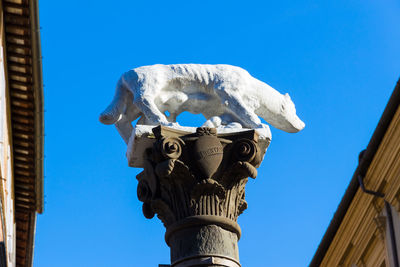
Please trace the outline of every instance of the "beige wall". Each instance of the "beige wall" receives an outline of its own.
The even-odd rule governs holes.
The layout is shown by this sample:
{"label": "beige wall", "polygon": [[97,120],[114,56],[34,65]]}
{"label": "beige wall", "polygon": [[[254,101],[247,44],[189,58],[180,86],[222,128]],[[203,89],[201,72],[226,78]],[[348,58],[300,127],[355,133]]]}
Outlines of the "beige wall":
{"label": "beige wall", "polygon": [[[5,73],[4,49],[3,27],[1,27],[0,58],[0,178],[1,176],[0,187],[2,222],[2,235],[5,240],[5,242],[8,266],[10,267],[15,266],[15,260],[16,228],[14,216],[13,182],[12,163],[11,128],[10,115],[8,101]],[[1,22],[3,21],[0,15]]]}
{"label": "beige wall", "polygon": [[[343,220],[320,266],[333,267],[331,266],[368,267],[374,267],[393,266],[393,251],[391,247],[390,236],[388,229],[388,218],[385,207],[384,200],[390,204],[395,224],[396,239],[398,246],[400,245],[400,222],[399,218],[400,202],[400,109],[398,109],[377,151],[364,179],[365,187],[370,190],[377,191],[385,194],[384,199],[365,193],[359,188],[351,203]],[[400,255],[400,246],[398,249],[398,255]]]}

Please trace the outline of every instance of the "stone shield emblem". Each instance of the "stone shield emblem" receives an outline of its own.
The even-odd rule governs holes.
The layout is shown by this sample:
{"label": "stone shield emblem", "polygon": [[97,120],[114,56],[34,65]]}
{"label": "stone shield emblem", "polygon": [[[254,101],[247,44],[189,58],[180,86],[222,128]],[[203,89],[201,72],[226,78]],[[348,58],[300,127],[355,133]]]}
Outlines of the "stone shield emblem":
{"label": "stone shield emblem", "polygon": [[221,143],[218,138],[214,135],[204,135],[199,137],[196,141],[194,145],[194,155],[196,164],[200,171],[204,176],[205,179],[210,178],[217,170],[222,161],[223,155],[223,147]]}

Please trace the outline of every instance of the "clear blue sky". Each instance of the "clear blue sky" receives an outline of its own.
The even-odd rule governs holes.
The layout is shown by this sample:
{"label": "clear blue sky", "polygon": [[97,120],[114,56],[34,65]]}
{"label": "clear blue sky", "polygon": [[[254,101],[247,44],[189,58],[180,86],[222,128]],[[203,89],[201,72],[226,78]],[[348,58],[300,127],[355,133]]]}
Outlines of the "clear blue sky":
{"label": "clear blue sky", "polygon": [[[128,167],[125,156],[126,146],[114,127],[99,124],[98,115],[112,99],[116,82],[123,72],[141,65],[181,63],[231,64],[247,69],[252,75],[284,93],[289,92],[307,128],[297,134],[288,134],[271,127],[273,139],[257,178],[248,182],[246,196],[249,207],[239,219],[243,234],[239,243],[240,259],[244,267],[289,266],[306,266],[310,261],[356,168],[358,153],[366,147],[400,74],[400,4],[398,0],[276,1],[207,1],[87,1],[80,0],[60,1],[40,0],[40,15],[45,93],[45,212],[38,216],[34,264],[39,267],[129,267],[152,267],[169,262],[169,249],[164,241],[164,229],[159,219],[146,220],[142,214],[141,205],[136,196],[136,174],[141,170]],[[182,116],[181,125],[201,125],[200,117]]]}

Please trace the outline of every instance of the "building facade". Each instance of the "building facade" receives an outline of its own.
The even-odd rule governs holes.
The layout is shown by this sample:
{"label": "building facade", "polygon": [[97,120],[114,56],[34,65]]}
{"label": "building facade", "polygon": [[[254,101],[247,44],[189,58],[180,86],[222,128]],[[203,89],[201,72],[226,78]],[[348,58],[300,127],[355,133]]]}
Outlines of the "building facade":
{"label": "building facade", "polygon": [[349,267],[399,267],[400,243],[400,133],[400,82],[399,80],[374,133],[366,149],[360,153],[359,164],[326,232],[310,264],[311,267],[323,266],[330,267],[338,266]]}
{"label": "building facade", "polygon": [[38,11],[38,2],[31,0],[0,0],[0,92],[0,211],[1,215],[0,226],[0,266],[32,266],[35,229],[37,213],[42,213],[43,209],[43,93]]}

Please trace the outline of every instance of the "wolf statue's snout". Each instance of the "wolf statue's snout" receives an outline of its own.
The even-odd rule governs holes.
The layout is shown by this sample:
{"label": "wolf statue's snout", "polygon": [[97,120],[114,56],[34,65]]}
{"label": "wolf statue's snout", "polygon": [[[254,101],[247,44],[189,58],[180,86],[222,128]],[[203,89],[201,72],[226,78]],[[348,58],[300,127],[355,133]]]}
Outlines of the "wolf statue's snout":
{"label": "wolf statue's snout", "polygon": [[295,133],[300,131],[304,129],[305,125],[305,123],[296,115],[293,121],[292,125],[293,131],[289,131],[287,132]]}

